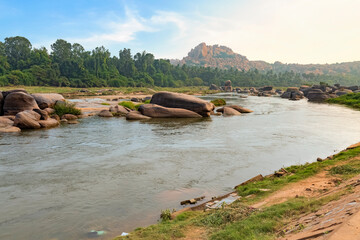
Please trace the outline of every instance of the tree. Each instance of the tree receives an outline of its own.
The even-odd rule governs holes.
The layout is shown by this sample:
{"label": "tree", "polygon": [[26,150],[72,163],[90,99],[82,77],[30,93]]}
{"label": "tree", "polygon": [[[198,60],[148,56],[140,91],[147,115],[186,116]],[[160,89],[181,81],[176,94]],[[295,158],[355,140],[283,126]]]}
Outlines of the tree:
{"label": "tree", "polygon": [[21,70],[27,67],[27,62],[30,56],[32,46],[29,40],[24,37],[16,36],[17,37],[13,37],[5,38],[4,47],[5,54],[7,58],[7,60],[10,65],[11,69],[19,69]]}
{"label": "tree", "polygon": [[54,61],[60,63],[60,64],[67,60],[70,60],[72,53],[71,49],[72,49],[71,43],[68,42],[62,39],[58,39],[55,43],[51,45],[52,52],[51,54],[53,58]]}

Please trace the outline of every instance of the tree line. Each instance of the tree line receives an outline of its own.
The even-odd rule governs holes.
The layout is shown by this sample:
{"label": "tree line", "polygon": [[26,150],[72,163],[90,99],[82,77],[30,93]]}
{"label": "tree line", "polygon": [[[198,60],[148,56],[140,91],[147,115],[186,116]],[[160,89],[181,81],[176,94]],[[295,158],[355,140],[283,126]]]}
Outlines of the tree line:
{"label": "tree line", "polygon": [[10,85],[76,87],[82,88],[89,87],[151,87],[155,86],[164,87],[199,86],[214,84],[221,86],[227,80],[231,80],[234,86],[263,86],[267,85],[280,86],[297,86],[322,82],[330,84],[339,83],[346,85],[360,85],[360,76],[350,74],[332,75],[322,75],[310,73],[295,73],[295,71],[275,73],[273,71],[261,72],[256,69],[252,69],[248,71],[241,71],[232,68],[227,70],[215,68],[180,65],[175,66],[165,59],[155,59],[153,54],[144,51],[132,55],[131,50],[127,48],[120,50],[118,56],[111,56],[110,51],[103,46],[97,47],[91,51],[86,51],[80,43],[70,43],[63,39],[59,39],[51,45],[51,54],[45,47],[33,48],[31,42],[25,37],[17,36],[5,38],[4,42],[0,42],[0,86],[6,86]]}

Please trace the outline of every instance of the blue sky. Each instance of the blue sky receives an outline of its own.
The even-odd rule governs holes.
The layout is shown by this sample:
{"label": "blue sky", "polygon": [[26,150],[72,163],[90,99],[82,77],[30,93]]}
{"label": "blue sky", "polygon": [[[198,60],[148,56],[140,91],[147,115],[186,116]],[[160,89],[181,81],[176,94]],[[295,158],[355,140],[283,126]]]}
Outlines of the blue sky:
{"label": "blue sky", "polygon": [[201,42],[228,46],[236,52],[246,56],[251,60],[280,61],[286,63],[329,63],[360,60],[360,29],[357,25],[360,21],[360,1],[354,0],[240,0],[206,1],[184,0],[180,1],[160,0],[151,1],[141,0],[71,0],[26,1],[22,0],[0,0],[0,41],[7,37],[20,35],[28,38],[35,47],[45,46],[50,51],[50,45],[58,39],[64,39],[72,43],[77,42],[81,44],[88,50],[103,45],[110,50],[113,55],[118,55],[118,51],[123,48],[131,48],[133,54],[144,50],[162,58],[182,58],[194,47]]}

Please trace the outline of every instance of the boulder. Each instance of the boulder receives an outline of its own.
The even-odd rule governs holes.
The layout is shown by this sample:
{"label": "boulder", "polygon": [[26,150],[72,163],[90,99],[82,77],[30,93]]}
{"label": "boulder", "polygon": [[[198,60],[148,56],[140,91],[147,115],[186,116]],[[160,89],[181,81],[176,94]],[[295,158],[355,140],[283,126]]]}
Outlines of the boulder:
{"label": "boulder", "polygon": [[160,92],[155,94],[154,94],[150,102],[151,103],[170,108],[180,108],[189,110],[197,113],[201,115],[206,117],[210,116],[210,112],[215,108],[214,104],[211,103],[193,96],[188,95],[179,93],[165,92]]}
{"label": "boulder", "polygon": [[227,80],[226,82],[225,80],[224,91],[228,92],[232,92],[231,80]]}
{"label": "boulder", "polygon": [[108,110],[102,110],[98,115],[98,116],[103,117],[113,117],[112,113]]}
{"label": "boulder", "polygon": [[3,108],[4,115],[15,115],[20,112],[27,110],[31,110],[39,108],[34,98],[30,95],[26,93],[22,92],[13,92],[9,94],[5,97]]}
{"label": "boulder", "polygon": [[54,112],[56,111],[52,108],[46,108],[42,110],[46,111],[49,115],[56,113]]}
{"label": "boulder", "polygon": [[59,126],[60,123],[56,119],[50,118],[46,120],[39,120],[38,122],[42,128],[51,128]]}
{"label": "boulder", "polygon": [[111,106],[109,109],[110,112],[120,114],[124,114],[124,115],[128,113],[129,112],[128,108],[123,107],[125,106],[115,105],[117,106]]}
{"label": "boulder", "polygon": [[44,110],[39,109],[35,109],[32,111],[38,112],[36,113],[40,114],[41,117],[40,120],[47,120],[49,117],[48,112]]}
{"label": "boulder", "polygon": [[303,98],[304,98],[304,96],[303,92],[296,90],[298,91],[295,91],[291,92],[290,100],[299,100]]}
{"label": "boulder", "polygon": [[[50,117],[56,120],[59,121],[60,121],[60,117],[56,114],[55,114]],[[65,118],[65,120],[66,120],[66,119]]]}
{"label": "boulder", "polygon": [[349,89],[344,89],[342,90],[336,90],[334,93],[338,96],[347,95],[345,94],[353,93],[353,91]]}
{"label": "boulder", "polygon": [[349,90],[353,91],[360,90],[359,86],[352,86],[348,87]]}
{"label": "boulder", "polygon": [[13,126],[14,122],[8,118],[3,116],[1,116],[0,119],[0,128],[11,126]]}
{"label": "boulder", "polygon": [[39,121],[41,117],[40,114],[37,113],[31,110],[26,110],[16,114],[14,124],[15,126],[20,128],[23,129],[37,129],[41,127],[41,125],[37,122]]}
{"label": "boulder", "polygon": [[78,117],[72,114],[65,114],[60,118],[63,119],[70,120],[74,120],[78,119]]}
{"label": "boulder", "polygon": [[223,116],[230,116],[241,115],[241,113],[234,109],[229,107],[224,107],[223,112]]}
{"label": "boulder", "polygon": [[271,86],[266,86],[262,88],[261,87],[261,91],[272,91],[273,89],[273,87]]}
{"label": "boulder", "polygon": [[126,114],[126,119],[129,120],[142,120],[151,119],[150,117],[142,115],[140,112],[136,111],[132,111]]}
{"label": "boulder", "polygon": [[217,85],[213,84],[211,84],[209,90],[220,90],[220,89]]}
{"label": "boulder", "polygon": [[47,93],[35,93],[37,94],[32,94],[32,95],[40,108],[41,109],[50,108],[54,107],[56,102],[59,101],[65,101],[64,97],[62,95],[55,93],[45,94]]}
{"label": "boulder", "polygon": [[169,108],[154,104],[144,104],[139,107],[139,112],[144,115],[149,117],[156,118],[201,118],[202,116],[197,113],[194,112],[186,109],[174,108]]}
{"label": "boulder", "polygon": [[[236,110],[241,113],[249,113],[253,112],[252,110],[245,108],[241,106],[235,105],[229,105],[225,107],[227,107],[234,108],[232,109]],[[223,112],[224,110],[224,108],[220,108],[215,111],[219,112]]]}
{"label": "boulder", "polygon": [[133,99],[132,97],[130,101],[135,102],[140,102],[142,101],[138,98],[133,97]]}
{"label": "boulder", "polygon": [[13,126],[10,126],[6,127],[0,127],[0,133],[8,133],[21,132],[21,129],[17,127]]}
{"label": "boulder", "polygon": [[284,98],[290,99],[291,95],[291,92],[286,92],[288,91],[285,92],[279,97]]}
{"label": "boulder", "polygon": [[323,102],[331,97],[326,93],[324,92],[320,89],[313,89],[308,92],[307,97],[310,102]]}
{"label": "boulder", "polygon": [[299,91],[299,88],[295,87],[288,87],[286,91],[287,92],[295,92]]}
{"label": "boulder", "polygon": [[24,89],[13,89],[15,90],[11,90],[2,92],[3,98],[5,99],[7,95],[9,95],[11,93],[20,92],[28,94],[28,92]]}

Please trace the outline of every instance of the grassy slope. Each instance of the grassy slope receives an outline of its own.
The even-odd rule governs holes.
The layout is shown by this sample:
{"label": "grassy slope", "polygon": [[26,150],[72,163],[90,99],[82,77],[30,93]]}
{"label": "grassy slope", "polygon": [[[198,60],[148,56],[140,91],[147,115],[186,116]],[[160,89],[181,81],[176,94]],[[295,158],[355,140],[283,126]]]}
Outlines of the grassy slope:
{"label": "grassy slope", "polygon": [[[290,183],[299,181],[312,176],[316,174],[325,168],[330,168],[329,173],[341,178],[346,179],[360,173],[360,160],[355,159],[349,160],[356,156],[360,155],[360,146],[358,148],[347,150],[335,155],[333,159],[303,165],[287,167],[286,170],[294,174],[276,178],[265,178],[264,180],[239,187],[238,191],[241,196],[246,196],[250,194],[255,194],[254,198],[245,198],[221,209],[213,210],[206,212],[186,212],[178,215],[176,219],[171,221],[166,221],[144,228],[138,228],[129,236],[117,239],[175,239],[184,237],[189,229],[199,228],[204,230],[207,239],[273,239],[281,234],[282,229],[292,220],[297,218],[302,214],[315,211],[325,204],[333,200],[338,199],[340,195],[346,194],[351,190],[348,190],[318,199],[297,198],[256,211],[248,206],[253,202],[261,200],[271,193],[280,189]],[[331,166],[341,162],[347,161],[346,164],[339,166]],[[265,188],[272,190],[269,192],[263,192],[258,189]]]}

